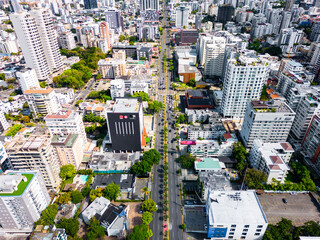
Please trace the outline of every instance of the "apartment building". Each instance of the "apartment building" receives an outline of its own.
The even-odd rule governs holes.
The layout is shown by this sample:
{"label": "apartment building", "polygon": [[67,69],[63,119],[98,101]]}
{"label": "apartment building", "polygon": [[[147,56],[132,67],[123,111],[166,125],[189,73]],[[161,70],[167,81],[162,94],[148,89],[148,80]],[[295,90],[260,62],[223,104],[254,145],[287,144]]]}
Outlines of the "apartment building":
{"label": "apartment building", "polygon": [[258,100],[252,101],[248,104],[240,134],[245,147],[249,148],[252,146],[254,139],[260,139],[265,142],[269,142],[273,143],[278,142],[285,142],[287,138],[296,114],[282,99],[274,99],[271,101],[260,101]]}
{"label": "apartment building", "polygon": [[255,139],[251,148],[249,156],[249,162],[252,167],[261,171],[267,174],[267,183],[271,184],[274,179],[278,181],[283,184],[285,181],[287,174],[290,169],[288,165],[292,155],[294,151],[290,144],[288,142],[270,143],[265,143],[259,139]]}
{"label": "apartment building", "polygon": [[22,91],[24,94],[26,90],[34,88],[39,89],[40,87],[40,86],[35,70],[30,68],[23,68],[16,72],[16,76],[20,85]]}
{"label": "apartment building", "polygon": [[83,151],[81,151],[82,147],[82,142],[79,135],[75,134],[69,134],[65,135],[54,135],[51,140],[51,145],[53,146],[53,150],[59,162],[60,167],[61,166],[70,164],[75,166],[77,170],[78,169],[83,159]]}
{"label": "apartment building", "polygon": [[72,110],[61,110],[55,114],[47,115],[44,119],[51,135],[57,135],[66,134],[64,135],[71,134],[78,134],[81,142],[81,146],[85,146],[87,142],[87,139],[85,129],[81,115],[79,113]]}
{"label": "apartment building", "polygon": [[106,58],[107,59],[102,59],[98,61],[99,71],[103,78],[111,79],[115,79],[121,76],[125,76],[127,75],[126,70],[126,61]]}
{"label": "apartment building", "polygon": [[40,217],[41,212],[49,205],[50,199],[42,177],[40,171],[36,170],[32,171],[6,171],[4,175],[0,175],[0,226],[1,224],[0,233],[1,235],[20,234],[31,233],[33,230],[34,224]]}
{"label": "apartment building", "polygon": [[226,117],[243,118],[245,114],[246,108],[249,101],[254,100],[258,100],[260,97],[263,85],[268,77],[269,69],[269,62],[264,57],[257,56],[254,52],[251,51],[243,53],[238,52],[230,58],[226,60],[226,65],[225,72],[223,78],[223,94],[221,104],[221,108],[223,116]]}
{"label": "apartment building", "polygon": [[76,43],[74,38],[74,34],[70,31],[64,31],[60,33],[59,32],[58,38],[58,42],[60,47],[66,49],[72,50],[72,49],[76,48]]}
{"label": "apartment building", "polygon": [[208,192],[206,204],[206,212],[208,221],[207,226],[207,237],[213,239],[249,239],[251,240],[262,239],[263,236],[268,224],[267,219],[263,211],[255,192],[251,190],[245,191],[217,191]]}
{"label": "apartment building", "polygon": [[50,114],[57,113],[60,109],[61,107],[57,99],[55,92],[55,90],[50,87],[46,89],[42,88],[34,89],[29,89],[25,90],[24,94],[28,102],[31,112],[45,116],[45,115]]}
{"label": "apartment building", "polygon": [[10,126],[10,125],[6,119],[5,116],[4,112],[1,110],[0,111],[0,132],[3,132],[7,130]]}
{"label": "apartment building", "polygon": [[24,132],[15,136],[12,141],[7,143],[5,146],[11,164],[14,170],[28,170],[32,171],[36,170],[40,170],[46,186],[47,188],[54,189],[58,187],[61,180],[59,176],[60,168],[58,160],[54,154],[50,135],[43,129],[31,129]]}
{"label": "apartment building", "polygon": [[203,139],[208,140],[216,139],[225,134],[225,130],[221,122],[220,124],[214,125],[209,124],[193,125],[188,126],[188,139],[191,140]]}
{"label": "apartment building", "polygon": [[209,77],[220,76],[222,76],[223,72],[223,66],[225,54],[226,42],[226,38],[222,37],[211,37],[210,39],[206,41],[204,53],[205,57],[204,66],[204,74]]}

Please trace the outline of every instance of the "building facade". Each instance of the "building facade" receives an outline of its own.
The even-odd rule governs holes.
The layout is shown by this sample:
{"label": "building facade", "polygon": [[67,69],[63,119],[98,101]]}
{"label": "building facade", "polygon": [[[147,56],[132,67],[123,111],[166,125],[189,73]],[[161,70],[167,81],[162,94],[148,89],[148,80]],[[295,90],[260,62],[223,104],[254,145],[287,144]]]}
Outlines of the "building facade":
{"label": "building facade", "polygon": [[35,70],[30,68],[23,68],[16,72],[16,75],[20,85],[22,91],[24,94],[26,90],[33,88],[40,88],[40,86]]}

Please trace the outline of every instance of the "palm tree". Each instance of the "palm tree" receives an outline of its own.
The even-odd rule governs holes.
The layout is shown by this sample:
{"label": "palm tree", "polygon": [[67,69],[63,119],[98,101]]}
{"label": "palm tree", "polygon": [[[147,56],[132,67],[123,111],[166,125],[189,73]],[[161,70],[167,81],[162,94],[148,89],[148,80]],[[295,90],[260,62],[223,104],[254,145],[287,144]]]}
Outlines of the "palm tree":
{"label": "palm tree", "polygon": [[149,193],[148,187],[145,187],[141,189],[141,190],[144,195],[144,199],[146,199],[146,198]]}

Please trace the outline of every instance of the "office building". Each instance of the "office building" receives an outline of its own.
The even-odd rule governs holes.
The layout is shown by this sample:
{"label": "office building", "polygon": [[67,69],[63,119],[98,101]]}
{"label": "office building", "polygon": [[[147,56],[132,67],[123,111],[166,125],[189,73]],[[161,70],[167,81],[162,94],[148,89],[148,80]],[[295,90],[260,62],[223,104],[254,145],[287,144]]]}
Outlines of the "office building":
{"label": "office building", "polygon": [[256,100],[252,101],[248,104],[240,134],[245,147],[249,148],[252,146],[254,139],[260,139],[265,142],[269,142],[273,143],[286,141],[293,122],[294,121],[295,113],[282,99],[274,99],[271,101],[262,101]]}
{"label": "office building", "polygon": [[43,179],[39,171],[35,170],[36,171],[7,171],[4,175],[0,175],[0,226],[1,224],[0,234],[20,234],[31,233],[33,230],[34,224],[40,217],[41,212],[49,205],[50,199]]}
{"label": "office building", "polygon": [[14,170],[40,170],[46,186],[47,188],[54,189],[58,187],[61,181],[59,176],[60,168],[58,160],[54,154],[53,149],[51,143],[51,138],[49,134],[43,129],[36,129],[29,132],[27,129],[25,133],[22,133],[15,136],[12,141],[5,145],[6,150],[11,163]]}
{"label": "office building", "polygon": [[199,31],[195,29],[180,29],[175,35],[175,43],[179,46],[183,46],[192,45],[196,43],[199,36]]}
{"label": "office building", "polygon": [[310,38],[311,41],[314,42],[320,43],[320,22],[314,22],[311,29]]}
{"label": "office building", "polygon": [[51,135],[70,134],[77,134],[79,137],[81,144],[83,147],[86,145],[87,141],[85,129],[83,122],[82,117],[79,113],[72,110],[61,110],[55,114],[47,115],[44,119]]}
{"label": "office building", "polygon": [[315,115],[312,119],[302,143],[302,151],[303,155],[309,159],[319,171],[320,169],[320,137],[319,139],[320,133],[320,115]]}
{"label": "office building", "polygon": [[41,8],[35,8],[28,12],[18,12],[10,15],[10,19],[12,22],[27,65],[29,67],[35,69],[39,81],[48,80],[52,74],[60,71],[63,64],[61,59],[61,55],[59,49],[58,44],[49,11]]}
{"label": "office building", "polygon": [[204,73],[207,77],[211,78],[216,76],[221,77],[223,72],[223,66],[225,54],[226,42],[226,38],[222,37],[213,37],[208,41],[206,43],[204,52],[205,58],[204,65],[205,63],[204,69]]}
{"label": "office building", "polygon": [[236,54],[231,57],[226,59],[226,66],[223,78],[223,94],[222,98],[221,105],[222,114],[226,117],[233,117],[242,118],[244,115],[246,110],[247,104],[250,100],[256,100],[260,98],[261,93],[263,85],[268,77],[269,69],[269,62],[262,56],[257,56],[255,53],[249,52],[245,54]]}
{"label": "office building", "polygon": [[262,239],[263,236],[268,224],[267,219],[263,211],[255,191],[250,190],[246,191],[213,191],[208,193],[206,204],[207,221],[207,237],[213,239],[249,239],[253,240],[258,239]]}
{"label": "office building", "polygon": [[74,34],[70,31],[65,31],[60,33],[59,32],[58,38],[58,42],[60,47],[64,49],[72,50],[72,49],[76,48],[76,42],[75,44]]}
{"label": "office building", "polygon": [[82,141],[79,136],[80,135],[74,134],[68,134],[66,135],[53,135],[52,139],[51,140],[51,145],[53,146],[53,150],[59,162],[60,166],[72,164],[70,165],[74,165],[76,169],[78,169],[83,159],[83,151],[80,150],[84,147],[82,145]]}
{"label": "office building", "polygon": [[98,8],[97,0],[84,0],[84,5],[85,9],[93,9]]}
{"label": "office building", "polygon": [[0,111],[0,131],[1,133],[7,130],[10,126],[6,119],[3,111],[1,109]]}
{"label": "office building", "polygon": [[181,28],[188,27],[188,25],[189,11],[190,11],[188,7],[184,6],[181,6],[176,9],[176,21],[175,25],[177,28]]}
{"label": "office building", "polygon": [[145,11],[150,9],[153,10],[159,11],[159,0],[140,0],[140,11]]}
{"label": "office building", "polygon": [[120,11],[116,9],[109,9],[105,11],[105,20],[108,24],[109,25],[109,29],[113,29],[117,34],[121,33],[123,29],[123,25],[121,17]]}
{"label": "office building", "polygon": [[234,7],[231,5],[227,5],[227,4],[225,5],[220,5],[218,8],[218,12],[217,21],[221,23],[225,24],[229,21],[231,21],[233,15]]}
{"label": "office building", "polygon": [[114,104],[111,109],[107,111],[107,118],[108,132],[112,145],[112,149],[115,151],[140,151],[142,147],[143,143],[145,143],[144,138],[144,126],[143,111],[142,102],[140,102],[140,99],[134,98],[117,98]]}
{"label": "office building", "polygon": [[40,88],[40,86],[35,70],[30,68],[23,68],[16,72],[16,75],[22,91],[24,94],[26,90],[34,88]]}
{"label": "office building", "polygon": [[255,139],[251,148],[249,156],[249,162],[252,167],[261,171],[267,174],[267,183],[271,184],[274,179],[278,181],[283,184],[285,181],[287,174],[290,169],[288,166],[289,162],[294,151],[290,144],[288,142],[270,143],[265,143],[259,139]]}
{"label": "office building", "polygon": [[61,107],[57,99],[54,89],[50,88],[45,89],[43,88],[39,88],[37,89],[29,89],[25,90],[24,94],[28,102],[31,111],[35,114],[40,114],[44,116],[48,114],[52,114],[57,112],[59,111]]}

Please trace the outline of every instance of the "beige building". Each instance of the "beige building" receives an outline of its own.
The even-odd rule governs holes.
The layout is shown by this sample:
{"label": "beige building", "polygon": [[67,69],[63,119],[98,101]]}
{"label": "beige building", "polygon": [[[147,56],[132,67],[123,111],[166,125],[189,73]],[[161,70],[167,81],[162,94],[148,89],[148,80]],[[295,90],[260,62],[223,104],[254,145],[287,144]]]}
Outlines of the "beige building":
{"label": "beige building", "polygon": [[55,155],[56,155],[59,162],[60,166],[71,164],[78,168],[82,160],[83,156],[83,151],[81,151],[82,147],[82,142],[80,136],[76,134],[69,134],[67,135],[55,135],[52,137],[51,144],[53,147]]}
{"label": "beige building", "polygon": [[112,79],[118,78],[118,77],[127,75],[126,68],[126,61],[122,60],[115,59],[109,58],[105,58],[107,59],[102,59],[98,61],[99,72],[102,76],[103,78]]}
{"label": "beige building", "polygon": [[48,132],[48,131],[42,128],[36,129],[27,129],[23,132],[20,133],[13,138],[12,141],[6,144],[5,148],[14,170],[40,170],[40,171],[45,182],[47,188],[57,188],[59,185],[61,180],[59,176],[60,169],[58,160],[54,154],[52,145],[51,144],[51,137]]}

